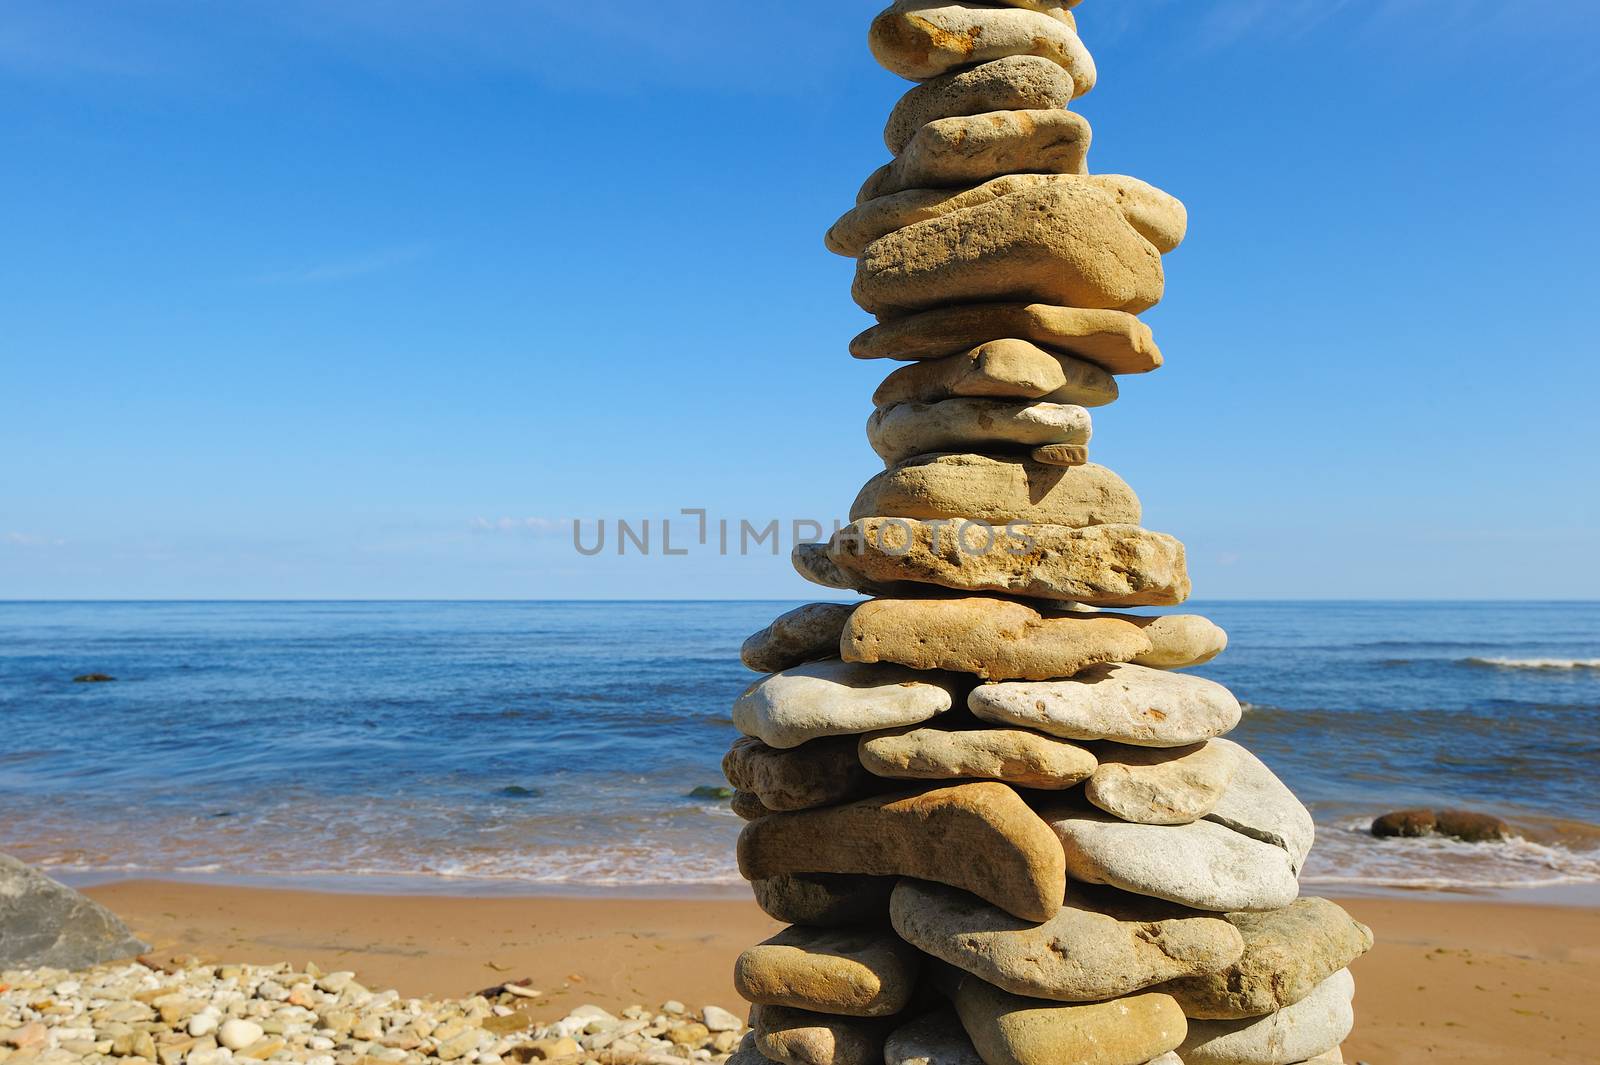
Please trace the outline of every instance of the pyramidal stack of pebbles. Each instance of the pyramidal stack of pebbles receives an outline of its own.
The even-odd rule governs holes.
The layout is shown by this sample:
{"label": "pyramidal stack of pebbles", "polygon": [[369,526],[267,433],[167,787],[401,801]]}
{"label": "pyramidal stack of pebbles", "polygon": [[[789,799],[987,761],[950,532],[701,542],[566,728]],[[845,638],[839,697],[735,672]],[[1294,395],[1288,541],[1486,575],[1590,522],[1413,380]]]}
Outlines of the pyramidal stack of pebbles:
{"label": "pyramidal stack of pebbles", "polygon": [[880,321],[852,342],[855,357],[903,362],[877,388],[867,436],[887,467],[860,490],[847,525],[827,543],[797,546],[794,564],[812,582],[868,596],[856,604],[816,603],[785,614],[745,642],[742,661],[764,675],[735,701],[738,738],[723,763],[743,819],[737,861],[764,911],[791,927],[740,955],[734,975],[754,1028],[736,1053],[741,1065],[1274,1065],[1336,1061],[1353,1023],[1351,963],[1372,946],[1371,932],[1330,901],[1300,897],[1298,876],[1314,837],[1311,816],[1265,764],[1225,736],[1240,720],[1241,704],[1224,686],[1185,672],[1224,650],[1225,633],[1202,616],[1125,612],[1182,603],[1190,589],[1181,542],[1141,527],[1141,501],[1112,470],[1088,462],[1091,408],[1117,399],[1116,376],[1156,370],[1163,358],[1139,315],[1163,296],[1162,257],[1183,239],[1187,216],[1179,201],[1136,178],[1088,173],[1089,126],[1071,104],[1095,84],[1095,66],[1078,35],[1072,0],[899,0],[871,24],[871,51],[886,68],[916,83],[893,108],[884,135],[894,160],[869,177],[854,207],[826,235],[829,248],[857,260],[853,298]]}

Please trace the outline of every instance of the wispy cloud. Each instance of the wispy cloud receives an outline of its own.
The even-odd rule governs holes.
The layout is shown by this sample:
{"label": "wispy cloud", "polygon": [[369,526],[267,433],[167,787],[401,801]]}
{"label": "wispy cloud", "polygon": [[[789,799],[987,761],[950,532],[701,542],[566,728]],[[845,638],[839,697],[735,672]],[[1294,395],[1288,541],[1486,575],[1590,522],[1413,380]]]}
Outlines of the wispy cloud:
{"label": "wispy cloud", "polygon": [[313,285],[343,282],[389,271],[415,262],[427,255],[429,248],[424,243],[378,250],[367,254],[323,261],[296,268],[262,274],[252,279],[255,283],[269,285]]}
{"label": "wispy cloud", "polygon": [[540,535],[566,531],[570,528],[572,523],[570,519],[555,519],[543,517],[501,517],[491,519],[480,516],[472,519],[470,526],[475,532],[496,533],[516,533]]}
{"label": "wispy cloud", "polygon": [[48,537],[16,531],[10,531],[4,537],[4,542],[8,545],[25,548],[49,548],[66,546],[66,540],[58,537]]}

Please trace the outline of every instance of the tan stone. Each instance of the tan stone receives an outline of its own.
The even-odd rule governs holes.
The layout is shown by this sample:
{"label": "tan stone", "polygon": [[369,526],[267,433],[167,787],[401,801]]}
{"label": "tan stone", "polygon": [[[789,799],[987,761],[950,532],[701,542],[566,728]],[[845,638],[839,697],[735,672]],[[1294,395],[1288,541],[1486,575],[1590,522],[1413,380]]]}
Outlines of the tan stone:
{"label": "tan stone", "polygon": [[1164,255],[1177,247],[1186,233],[1187,213],[1181,201],[1140,179],[1119,175],[1090,175],[1066,173],[1013,173],[993,178],[971,188],[909,188],[864,201],[842,216],[829,230],[824,241],[831,251],[849,257],[859,257],[871,242],[910,225],[988,203],[1019,191],[1060,186],[1090,187],[1110,196],[1131,226]]}
{"label": "tan stone", "polygon": [[1370,950],[1373,944],[1372,931],[1330,900],[1304,896],[1281,910],[1259,913],[1229,913],[1224,916],[1242,935],[1243,955],[1225,969],[1207,974],[1188,976],[1165,984],[1158,990],[1173,995],[1189,1017],[1210,1020],[1233,1020],[1265,1015],[1285,1008],[1307,998],[1318,986]]}
{"label": "tan stone", "polygon": [[1238,724],[1242,711],[1238,700],[1225,687],[1207,679],[1125,663],[1094,666],[1068,680],[979,685],[968,697],[968,709],[986,721],[1035,729],[1062,738],[1078,740],[1109,740],[1144,747],[1181,747],[1224,734]]}
{"label": "tan stone", "polygon": [[891,153],[898,155],[922,126],[938,119],[999,111],[1066,108],[1078,92],[1069,74],[1059,65],[1039,55],[1009,56],[935,78],[912,88],[896,104],[886,124],[883,140]]}
{"label": "tan stone", "polygon": [[901,316],[949,303],[986,300],[1031,302],[1139,313],[1159,303],[1165,286],[1160,252],[1127,221],[1115,199],[1100,189],[1078,183],[1030,188],[900,229],[867,245],[858,261],[851,293],[860,307],[878,316]]}
{"label": "tan stone", "polygon": [[891,662],[921,670],[948,670],[992,680],[1063,678],[1102,663],[1127,661],[1148,650],[1148,642],[1137,627],[1120,620],[1088,613],[1048,618],[1021,602],[985,597],[951,599],[873,599],[856,609],[841,640],[841,655],[846,661],[865,663]]}
{"label": "tan stone", "polygon": [[1073,77],[1076,96],[1092,90],[1096,76],[1094,61],[1080,40],[1069,16],[1021,8],[1001,8],[942,0],[899,0],[875,18],[869,30],[869,46],[878,62],[893,73],[917,82],[931,79],[961,67],[1017,55],[1038,55],[1057,63]]}
{"label": "tan stone", "polygon": [[1057,1001],[1098,1001],[1128,994],[1183,976],[1220,971],[1238,959],[1245,946],[1238,932],[1228,921],[1160,901],[1072,883],[1063,910],[1042,925],[1024,922],[955,889],[922,881],[901,880],[891,898],[891,919],[898,935],[921,950],[1013,994]]}
{"label": "tan stone", "polygon": [[735,963],[734,980],[737,992],[749,1002],[857,1017],[881,1017],[898,1013],[907,1005],[915,989],[922,954],[889,931],[870,928],[830,929],[792,927],[743,952]]}
{"label": "tan stone", "polygon": [[947,729],[927,727],[914,727],[863,736],[858,740],[858,759],[868,772],[887,778],[938,780],[995,779],[1022,788],[1058,790],[1076,786],[1095,772],[1096,758],[1082,747],[1029,730],[997,728]]}
{"label": "tan stone", "polygon": [[1046,465],[1064,467],[1073,467],[1085,465],[1088,461],[1088,445],[1055,443],[1037,447],[1030,452],[1030,456],[1033,461]]}
{"label": "tan stone", "polygon": [[1139,625],[1151,642],[1151,651],[1134,661],[1138,664],[1158,669],[1173,670],[1187,668],[1209,662],[1226,649],[1227,633],[1209,619],[1196,615],[1165,615],[1150,617],[1119,615],[1132,623]]}
{"label": "tan stone", "polygon": [[867,423],[868,442],[889,467],[918,455],[934,453],[1009,452],[1057,443],[1087,444],[1092,434],[1091,416],[1085,408],[1064,404],[979,398],[956,398],[929,404],[905,403],[874,410]]}
{"label": "tan stone", "polygon": [[1092,137],[1088,121],[1078,114],[1060,109],[1001,111],[933,120],[920,128],[898,157],[870,175],[857,194],[858,204],[909,189],[933,189],[972,186],[1006,174],[1025,172],[1081,175],[1087,173],[1087,159]]}
{"label": "tan stone", "polygon": [[1148,372],[1162,365],[1163,359],[1149,328],[1132,315],[1122,312],[1035,304],[977,303],[949,306],[882,323],[859,334],[850,344],[851,355],[864,359],[882,358],[907,361],[945,357],[997,339],[1023,339],[1076,356],[1117,375]]}
{"label": "tan stone", "polygon": [[1166,995],[1145,993],[1094,1004],[1069,1005],[1011,994],[968,974],[952,971],[946,982],[959,1017],[975,1048],[987,1065],[1140,1065],[1180,1046],[1188,1028],[1176,1002]]}
{"label": "tan stone", "polygon": [[1076,528],[1054,525],[1019,525],[1009,528],[952,522],[940,524],[911,519],[871,517],[858,520],[835,534],[828,547],[829,558],[839,570],[872,583],[916,582],[967,591],[984,591],[1105,606],[1174,605],[1187,597],[1190,589],[1183,545],[1175,538],[1127,524],[1107,524]]}
{"label": "tan stone", "polygon": [[1001,783],[981,782],[897,796],[886,796],[819,810],[780,814],[748,823],[739,837],[738,858],[741,874],[752,880],[787,874],[816,872],[915,877],[953,884],[1027,920],[1045,921],[1059,909],[1065,891],[1064,856],[1053,833],[1012,789]]}
{"label": "tan stone", "polygon": [[780,1006],[754,1005],[750,1011],[750,1024],[754,1031],[754,1048],[769,1060],[786,1065],[881,1065],[882,1045],[892,1025],[883,1019],[842,1017]]}
{"label": "tan stone", "polygon": [[998,528],[1014,522],[1077,528],[1105,524],[1140,524],[1140,502],[1130,487],[1112,471],[1095,463],[1066,469],[1022,458],[955,454],[916,457],[875,476],[864,486],[851,507],[850,518],[889,517],[924,519],[950,518],[986,522]]}
{"label": "tan stone", "polygon": [[837,655],[838,638],[854,604],[812,603],[781,615],[765,628],[746,639],[741,649],[741,659],[748,668],[761,673],[774,673],[808,662]]}
{"label": "tan stone", "polygon": [[1126,821],[1158,825],[1188,824],[1208,815],[1220,801],[1239,762],[1232,746],[1220,740],[1172,748],[1151,748],[1109,743],[1094,748],[1102,762],[1085,787],[1085,795],[1095,806]]}
{"label": "tan stone", "polygon": [[874,406],[884,407],[907,402],[933,402],[958,397],[1034,399],[1090,407],[1102,406],[1115,401],[1119,392],[1115,377],[1092,363],[1047,351],[1028,341],[1009,339],[993,341],[944,358],[915,363],[895,369],[880,385],[873,395]]}
{"label": "tan stone", "polygon": [[753,879],[750,884],[758,906],[775,920],[790,924],[824,927],[850,926],[886,920],[889,895],[896,882],[895,877],[822,873],[796,873]]}
{"label": "tan stone", "polygon": [[752,737],[741,737],[735,741],[722,763],[723,773],[736,789],[754,794],[765,808],[772,811],[791,811],[833,804],[861,796],[869,788],[871,777],[857,759],[855,739],[850,736],[816,739],[788,750],[775,749]]}

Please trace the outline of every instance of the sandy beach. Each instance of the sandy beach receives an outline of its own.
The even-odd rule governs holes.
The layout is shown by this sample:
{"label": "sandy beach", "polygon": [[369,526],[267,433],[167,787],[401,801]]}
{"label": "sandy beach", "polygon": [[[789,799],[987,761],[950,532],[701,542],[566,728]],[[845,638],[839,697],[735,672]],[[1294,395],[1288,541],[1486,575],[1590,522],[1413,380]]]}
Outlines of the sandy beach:
{"label": "sandy beach", "polygon": [[[370,987],[394,987],[406,996],[454,997],[525,976],[547,994],[534,1005],[553,1019],[582,1002],[614,1008],[678,999],[694,1007],[710,1003],[745,1012],[729,981],[732,962],[742,948],[779,928],[743,895],[724,898],[484,898],[339,894],[148,881],[98,885],[87,892],[116,911],[154,947],[155,956],[194,955],[206,961],[315,963],[328,969],[354,969]],[[1371,898],[1340,901],[1377,932],[1378,946],[1355,966],[1358,985],[1358,1026],[1346,1045],[1347,1060],[1392,1065],[1426,1062],[1600,1062],[1600,1025],[1592,1006],[1600,992],[1600,908],[1501,902]]]}

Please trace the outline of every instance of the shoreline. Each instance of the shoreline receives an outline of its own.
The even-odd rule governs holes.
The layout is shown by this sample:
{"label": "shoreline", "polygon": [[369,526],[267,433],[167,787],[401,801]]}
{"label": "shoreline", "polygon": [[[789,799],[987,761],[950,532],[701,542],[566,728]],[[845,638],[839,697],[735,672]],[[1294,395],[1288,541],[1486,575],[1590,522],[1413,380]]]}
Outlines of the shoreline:
{"label": "shoreline", "polygon": [[[782,927],[759,910],[749,896],[717,898],[395,895],[334,893],[123,879],[90,887],[87,893],[120,914],[160,959],[193,955],[206,962],[316,964],[326,970],[355,970],[369,987],[394,988],[406,996],[458,998],[506,981],[528,979],[544,994],[532,1004],[551,1020],[582,1004],[612,1008],[679,1000],[693,1009],[715,1004],[744,1017],[746,1009],[732,988],[731,969],[739,952]],[[1362,898],[1333,894],[1353,915],[1374,928],[1379,945],[1354,967],[1358,986],[1358,1026],[1346,1046],[1347,1060],[1387,1065],[1428,1059],[1468,1064],[1509,1061],[1589,1062],[1600,1039],[1600,1022],[1590,1006],[1600,992],[1600,907],[1466,899]]]}
{"label": "shoreline", "polygon": [[[465,900],[545,900],[642,902],[747,901],[751,895],[745,881],[674,883],[591,884],[468,877],[265,874],[250,875],[141,871],[72,871],[40,866],[41,872],[73,888],[93,894],[93,890],[127,884],[153,885],[167,884],[206,888],[278,891],[316,895]],[[1579,882],[1508,888],[1496,887],[1421,888],[1302,881],[1302,894],[1345,900],[1462,904],[1537,906],[1580,909],[1600,909],[1600,882]]]}

